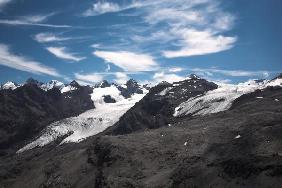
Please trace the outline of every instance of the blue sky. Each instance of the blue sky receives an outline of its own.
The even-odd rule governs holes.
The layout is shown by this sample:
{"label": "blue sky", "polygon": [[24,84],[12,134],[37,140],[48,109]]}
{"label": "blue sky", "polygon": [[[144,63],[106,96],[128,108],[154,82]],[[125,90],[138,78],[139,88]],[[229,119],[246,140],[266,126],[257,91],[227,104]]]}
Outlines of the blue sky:
{"label": "blue sky", "polygon": [[282,1],[276,0],[231,0],[227,1],[219,0],[124,0],[102,0],[98,1],[88,0],[81,1],[75,0],[51,0],[47,1],[25,0],[0,0],[0,82],[3,83],[9,80],[20,83],[31,77],[44,81],[54,79],[66,82],[75,79],[82,83],[91,84],[105,79],[123,84],[128,78],[133,78],[142,82],[177,81],[191,73],[195,73],[211,80],[218,80],[228,82],[236,82],[256,78],[271,78],[282,71],[282,36]]}

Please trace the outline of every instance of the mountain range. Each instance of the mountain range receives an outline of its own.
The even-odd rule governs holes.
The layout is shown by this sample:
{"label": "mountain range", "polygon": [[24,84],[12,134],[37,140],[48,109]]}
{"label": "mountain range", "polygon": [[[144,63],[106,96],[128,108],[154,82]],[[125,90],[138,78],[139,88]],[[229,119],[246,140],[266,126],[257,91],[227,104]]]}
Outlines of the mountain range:
{"label": "mountain range", "polygon": [[1,187],[270,187],[280,187],[282,178],[282,126],[282,74],[271,80],[253,80],[235,85],[212,82],[194,75],[190,75],[183,80],[175,83],[162,82],[150,88],[140,84],[132,79],[121,85],[104,81],[93,86],[81,86],[75,81],[65,84],[54,80],[48,83],[42,83],[29,78],[25,83],[20,85],[10,82],[1,86],[0,95],[0,183]]}

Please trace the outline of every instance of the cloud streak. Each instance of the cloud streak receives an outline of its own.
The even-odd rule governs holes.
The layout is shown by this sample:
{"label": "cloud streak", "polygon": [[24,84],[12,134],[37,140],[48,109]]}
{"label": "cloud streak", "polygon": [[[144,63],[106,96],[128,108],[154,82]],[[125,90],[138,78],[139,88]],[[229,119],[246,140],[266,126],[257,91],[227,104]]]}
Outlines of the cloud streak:
{"label": "cloud streak", "polygon": [[215,73],[222,74],[222,75],[234,77],[262,77],[266,78],[269,77],[270,74],[269,71],[254,71],[236,70],[232,70],[214,69],[209,69],[193,68],[194,69],[190,69],[194,72],[203,73],[209,75],[207,76],[212,76],[214,72]]}
{"label": "cloud streak", "polygon": [[236,41],[236,37],[226,37],[222,35],[213,34],[212,32],[208,31],[200,31],[192,29],[185,29],[181,30],[178,30],[174,32],[180,35],[183,39],[182,43],[183,43],[182,47],[178,50],[170,51],[163,51],[163,55],[168,58],[183,57],[201,55],[203,55],[215,53],[231,49]]}
{"label": "cloud streak", "polygon": [[41,43],[56,42],[64,41],[69,40],[72,38],[66,37],[61,37],[54,35],[56,34],[50,33],[39,33],[35,35],[34,38],[37,41]]}
{"label": "cloud streak", "polygon": [[99,1],[96,3],[92,4],[90,8],[85,11],[84,11],[82,15],[86,17],[91,16],[96,16],[108,13],[114,13],[123,11],[129,9],[133,8],[137,8],[149,5],[148,2],[137,1],[133,0],[131,3],[124,5],[120,5],[114,2],[106,1]]}
{"label": "cloud streak", "polygon": [[83,16],[95,16],[100,15],[106,13],[113,12],[117,12],[121,10],[121,8],[118,4],[111,2],[98,2],[93,4],[92,3],[92,7],[86,10],[83,14]]}
{"label": "cloud streak", "polygon": [[87,83],[94,83],[101,82],[103,80],[104,76],[101,74],[92,73],[88,74],[75,73],[75,75],[74,73],[76,80],[77,78],[79,82],[80,81],[85,84],[87,85]]}
{"label": "cloud streak", "polygon": [[149,55],[145,54],[141,54],[125,51],[117,51],[111,52],[113,51],[97,51],[93,52],[93,54],[100,58],[104,59],[107,63],[111,63],[121,68],[125,71],[150,71],[156,69],[159,65],[155,62],[153,57]]}
{"label": "cloud streak", "polygon": [[153,77],[153,82],[155,82],[159,83],[163,81],[167,81],[167,82],[171,83],[183,80],[184,79],[186,78],[184,77],[183,77],[173,73],[174,74],[168,74],[164,72],[157,72],[159,73],[155,73]]}
{"label": "cloud streak", "polygon": [[11,20],[7,19],[0,19],[0,24],[6,25],[17,26],[37,26],[42,27],[59,28],[69,28],[73,26],[65,25],[61,25],[42,23],[47,20],[52,16],[56,14],[54,13],[49,13],[51,14],[41,15],[37,15],[23,16],[19,17],[16,19]]}
{"label": "cloud streak", "polygon": [[17,55],[11,52],[8,46],[4,44],[0,44],[0,65],[6,66],[11,68],[27,72],[30,72],[36,74],[43,74],[53,76],[60,77],[59,73],[56,70],[56,69],[46,66],[40,63],[29,59],[29,58],[22,56]]}
{"label": "cloud streak", "polygon": [[49,47],[45,49],[49,50],[48,51],[57,57],[61,59],[73,61],[76,61],[77,62],[85,59],[85,57],[76,56],[75,54],[68,52],[67,48],[65,47]]}
{"label": "cloud streak", "polygon": [[[177,0],[173,1],[169,0],[157,0],[153,1],[149,0],[136,0],[126,5],[120,5],[115,3],[105,2],[99,2],[94,4],[92,8],[92,15],[98,15],[102,13],[113,12],[119,13],[119,12],[127,9],[134,8],[134,12],[144,22],[136,25],[131,25],[127,30],[126,34],[122,33],[117,37],[124,41],[129,41],[127,45],[123,45],[121,50],[128,51],[134,47],[135,47],[137,51],[150,48],[154,45],[155,54],[159,54],[167,58],[186,57],[204,55],[221,52],[233,48],[237,40],[237,36],[229,36],[225,33],[232,29],[235,21],[235,16],[223,10],[219,0]],[[120,26],[121,31],[123,31],[125,26]]]}

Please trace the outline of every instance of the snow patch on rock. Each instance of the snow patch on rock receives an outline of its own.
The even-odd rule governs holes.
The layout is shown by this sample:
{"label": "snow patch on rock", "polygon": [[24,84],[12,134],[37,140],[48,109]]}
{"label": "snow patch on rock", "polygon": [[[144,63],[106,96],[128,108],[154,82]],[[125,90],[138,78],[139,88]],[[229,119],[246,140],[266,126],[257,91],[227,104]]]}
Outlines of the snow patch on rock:
{"label": "snow patch on rock", "polygon": [[194,97],[180,104],[175,110],[174,116],[176,117],[186,115],[205,115],[209,114],[216,113],[227,110],[231,107],[234,100],[245,94],[251,93],[259,89],[261,90],[271,86],[281,86],[282,79],[276,79],[271,81],[260,81],[260,82],[253,80],[243,83],[237,85],[227,84],[218,84],[219,86],[217,89],[210,91],[203,95]]}

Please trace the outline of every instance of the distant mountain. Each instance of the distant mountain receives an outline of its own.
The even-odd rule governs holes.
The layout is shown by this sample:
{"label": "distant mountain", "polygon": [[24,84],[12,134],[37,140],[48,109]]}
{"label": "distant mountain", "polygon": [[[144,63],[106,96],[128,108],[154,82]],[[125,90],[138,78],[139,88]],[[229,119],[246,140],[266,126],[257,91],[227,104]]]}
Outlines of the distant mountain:
{"label": "distant mountain", "polygon": [[[9,149],[12,153],[16,147],[23,147],[26,142],[35,138],[51,124],[51,123],[71,117],[76,116],[90,109],[96,109],[91,113],[99,114],[106,109],[113,110],[115,114],[110,114],[110,111],[103,114],[108,114],[112,119],[104,125],[106,128],[116,122],[118,118],[137,102],[139,98],[130,99],[133,95],[138,94],[143,97],[147,91],[134,80],[130,80],[123,86],[104,81],[94,86],[82,86],[75,81],[75,80],[67,84],[54,80],[47,83],[43,83],[30,78],[24,84],[18,85],[8,81],[0,91],[0,106],[3,106],[0,110],[0,150],[3,152]],[[114,109],[108,109],[110,105]],[[88,123],[87,118],[84,123]],[[62,136],[66,134],[60,133]],[[72,128],[76,129],[77,127]]]}
{"label": "distant mountain", "polygon": [[56,80],[51,80],[50,82],[42,84],[40,87],[41,88],[46,91],[50,90],[54,88],[59,88],[57,89],[62,90],[65,86],[63,83]]}
{"label": "distant mountain", "polygon": [[218,87],[217,85],[204,79],[202,79],[195,75],[191,75],[191,76],[182,81],[171,84],[167,82],[163,82],[152,88],[149,93],[123,116],[118,123],[106,130],[106,134],[124,134],[147,129],[158,128],[162,126],[166,126],[171,120],[169,119],[173,118],[174,109],[183,102],[190,98],[198,96],[203,94]]}
{"label": "distant mountain", "polygon": [[[91,94],[91,98],[95,106],[95,109],[89,110],[83,113],[78,116],[68,118],[60,120],[51,124],[44,129],[39,135],[34,135],[35,139],[31,139],[30,143],[20,149],[18,152],[19,153],[41,146],[41,147],[56,141],[60,143],[79,142],[89,137],[99,133],[103,131],[107,128],[111,126],[119,120],[119,118],[137,102],[144,97],[148,90],[133,80],[129,80],[125,85],[119,85],[111,83],[104,81],[95,85],[92,89]],[[74,80],[70,85],[72,87],[79,87]]]}
{"label": "distant mountain", "polygon": [[282,87],[282,80],[279,76],[272,80],[262,80],[260,81],[256,80],[250,81],[236,85],[230,84],[222,84],[218,85],[201,78],[193,73],[189,77],[182,81],[171,84],[166,82],[163,82],[151,89],[149,93],[138,103],[125,114],[121,118],[116,124],[105,131],[105,134],[109,134],[114,135],[131,133],[136,131],[140,131],[148,129],[153,129],[165,126],[176,121],[176,118],[186,116],[206,115],[227,110],[232,107],[233,102],[244,94],[248,94],[259,90],[263,90],[270,87]]}

